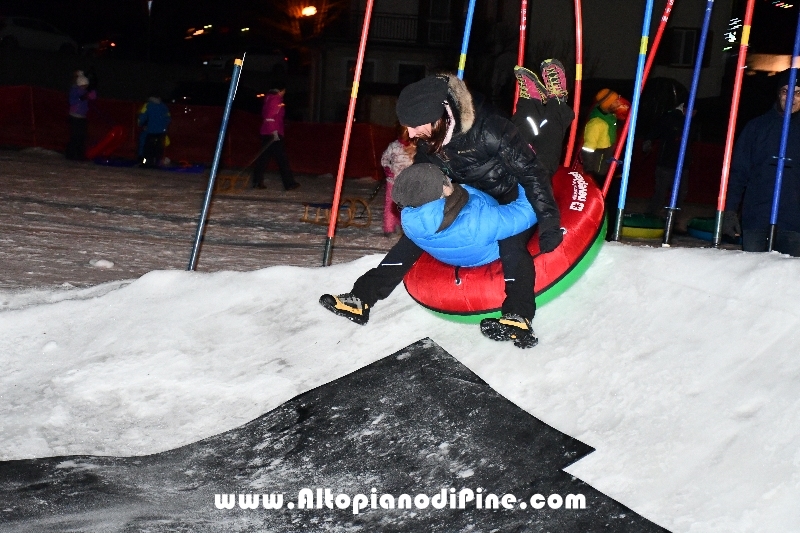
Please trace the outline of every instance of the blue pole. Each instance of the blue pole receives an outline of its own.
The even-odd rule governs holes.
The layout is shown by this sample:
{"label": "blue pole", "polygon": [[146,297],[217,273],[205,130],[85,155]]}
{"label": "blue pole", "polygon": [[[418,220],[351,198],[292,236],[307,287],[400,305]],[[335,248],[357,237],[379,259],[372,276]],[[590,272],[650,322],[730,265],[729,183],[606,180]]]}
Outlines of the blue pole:
{"label": "blue pole", "polygon": [[630,126],[627,137],[617,214],[612,236],[613,240],[618,241],[621,235],[627,189],[629,178],[637,116],[641,98],[641,91],[648,44],[649,32],[654,0],[647,0],[645,10],[643,25],[634,91],[630,114]]}
{"label": "blue pole", "polygon": [[464,33],[459,61],[459,64],[457,74],[458,79],[463,79],[467,53],[471,29],[475,8],[476,0],[470,0],[468,10]]}
{"label": "blue pole", "polygon": [[789,130],[793,104],[795,87],[797,76],[796,60],[800,54],[800,15],[799,17],[796,32],[786,97],[784,109],[781,139],[777,164],[775,187],[773,197],[768,238],[768,251],[772,251],[774,246],[775,235],[783,175],[785,164]]}
{"label": "blue pole", "polygon": [[697,53],[689,97],[684,113],[684,124],[670,202],[667,212],[663,244],[668,247],[674,223],[674,215],[677,205],[677,201],[689,138],[689,135],[702,66],[702,61],[710,23],[714,0],[708,0]]}
{"label": "blue pole", "polygon": [[202,237],[209,209],[224,142],[225,135],[230,115],[232,104],[235,96],[244,58],[235,60],[229,89],[215,151],[207,187],[200,217],[198,224],[187,270],[193,271],[196,267],[200,244]]}

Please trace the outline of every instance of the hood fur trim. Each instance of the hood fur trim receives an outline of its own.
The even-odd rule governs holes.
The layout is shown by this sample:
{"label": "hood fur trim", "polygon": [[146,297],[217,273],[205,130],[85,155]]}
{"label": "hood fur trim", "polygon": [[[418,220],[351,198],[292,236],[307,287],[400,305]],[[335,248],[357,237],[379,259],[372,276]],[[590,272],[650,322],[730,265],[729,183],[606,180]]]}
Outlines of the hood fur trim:
{"label": "hood fur trim", "polygon": [[453,73],[444,73],[448,80],[448,98],[451,102],[451,108],[453,111],[457,122],[456,133],[465,133],[472,127],[475,121],[475,111],[472,96],[463,80],[458,79]]}

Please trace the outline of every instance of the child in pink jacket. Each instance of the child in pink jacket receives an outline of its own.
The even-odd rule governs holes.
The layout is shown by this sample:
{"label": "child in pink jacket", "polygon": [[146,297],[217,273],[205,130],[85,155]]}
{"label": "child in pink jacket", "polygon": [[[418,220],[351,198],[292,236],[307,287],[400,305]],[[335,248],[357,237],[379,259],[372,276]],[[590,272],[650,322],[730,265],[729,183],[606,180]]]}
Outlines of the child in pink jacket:
{"label": "child in pink jacket", "polygon": [[398,139],[389,144],[381,157],[381,162],[386,178],[386,190],[383,220],[383,231],[385,236],[390,237],[400,228],[400,215],[398,209],[391,196],[395,177],[403,170],[412,164],[416,148],[409,138],[406,127],[399,126]]}

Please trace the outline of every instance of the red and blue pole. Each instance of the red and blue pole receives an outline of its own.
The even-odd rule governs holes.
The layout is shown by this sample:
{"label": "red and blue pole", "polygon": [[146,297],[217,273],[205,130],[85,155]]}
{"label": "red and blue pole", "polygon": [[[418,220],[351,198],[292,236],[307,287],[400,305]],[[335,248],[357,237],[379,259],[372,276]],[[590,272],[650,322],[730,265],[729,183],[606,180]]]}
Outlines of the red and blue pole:
{"label": "red and blue pole", "polygon": [[331,265],[333,241],[338,215],[344,173],[355,110],[360,79],[364,58],[367,39],[374,0],[367,0],[361,36],[349,106],[339,164],[330,215],[328,230],[323,255],[323,266]]}
{"label": "red and blue pole", "polygon": [[734,135],[738,114],[738,109],[749,43],[749,38],[752,22],[755,0],[748,0],[744,17],[740,47],[735,76],[733,95],[729,116],[718,200],[713,241],[714,247],[718,247],[721,242],[722,236],[721,231],[723,215],[725,207],[732,157],[732,151],[734,143]]}
{"label": "red and blue pole", "polygon": [[578,122],[577,117],[579,117],[582,82],[583,52],[582,37],[582,9],[581,0],[575,0],[575,55],[576,59],[575,78],[575,82],[573,94],[573,107],[575,118],[572,122],[563,166],[568,167],[570,164],[577,134]]}

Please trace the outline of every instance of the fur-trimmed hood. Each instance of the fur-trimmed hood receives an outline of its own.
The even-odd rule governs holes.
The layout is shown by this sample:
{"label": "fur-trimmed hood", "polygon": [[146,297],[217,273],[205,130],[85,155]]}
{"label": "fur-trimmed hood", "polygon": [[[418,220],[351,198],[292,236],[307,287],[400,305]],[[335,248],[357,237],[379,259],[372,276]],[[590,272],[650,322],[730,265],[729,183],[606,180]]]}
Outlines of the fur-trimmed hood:
{"label": "fur-trimmed hood", "polygon": [[450,105],[456,123],[455,134],[465,133],[471,129],[475,122],[475,109],[472,96],[463,80],[458,79],[453,73],[444,73],[440,76],[445,76],[448,81],[448,95],[447,99]]}

